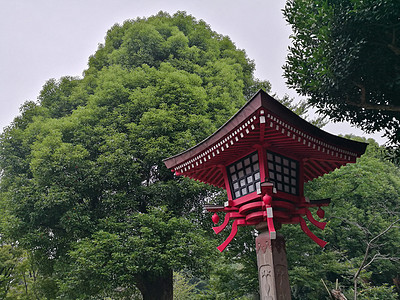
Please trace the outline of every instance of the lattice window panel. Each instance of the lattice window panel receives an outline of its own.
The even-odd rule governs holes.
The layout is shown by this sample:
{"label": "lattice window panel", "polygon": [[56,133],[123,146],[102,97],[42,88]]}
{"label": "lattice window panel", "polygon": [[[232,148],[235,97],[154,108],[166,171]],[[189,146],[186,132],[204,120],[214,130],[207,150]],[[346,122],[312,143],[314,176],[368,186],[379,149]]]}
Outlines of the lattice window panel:
{"label": "lattice window panel", "polygon": [[256,191],[260,188],[260,176],[258,154],[255,152],[239,160],[227,167],[227,171],[230,183],[231,190],[233,199],[241,197]]}
{"label": "lattice window panel", "polygon": [[283,192],[295,195],[298,195],[299,191],[298,175],[299,165],[298,161],[289,158],[272,152],[267,152],[268,172],[269,177],[269,181],[273,182],[277,190]]}

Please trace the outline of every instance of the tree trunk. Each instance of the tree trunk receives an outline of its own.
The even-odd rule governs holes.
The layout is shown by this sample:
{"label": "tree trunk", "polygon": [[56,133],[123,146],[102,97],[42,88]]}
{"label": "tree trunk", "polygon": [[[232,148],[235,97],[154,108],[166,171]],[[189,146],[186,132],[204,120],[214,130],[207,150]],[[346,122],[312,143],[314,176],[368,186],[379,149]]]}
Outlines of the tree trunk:
{"label": "tree trunk", "polygon": [[168,270],[161,276],[156,277],[149,273],[144,274],[138,279],[137,286],[141,293],[144,300],[173,300],[173,270]]}

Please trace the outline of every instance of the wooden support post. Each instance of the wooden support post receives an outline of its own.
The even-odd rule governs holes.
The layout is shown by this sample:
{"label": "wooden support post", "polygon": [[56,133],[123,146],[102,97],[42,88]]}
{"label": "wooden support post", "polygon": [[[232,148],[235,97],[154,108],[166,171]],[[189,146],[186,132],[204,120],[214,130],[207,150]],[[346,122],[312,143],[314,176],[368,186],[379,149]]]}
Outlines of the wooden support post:
{"label": "wooden support post", "polygon": [[259,287],[260,299],[265,300],[290,300],[291,296],[287,264],[284,236],[278,233],[275,240],[270,239],[266,223],[260,223],[255,228],[260,232],[256,239],[256,246],[259,281]]}

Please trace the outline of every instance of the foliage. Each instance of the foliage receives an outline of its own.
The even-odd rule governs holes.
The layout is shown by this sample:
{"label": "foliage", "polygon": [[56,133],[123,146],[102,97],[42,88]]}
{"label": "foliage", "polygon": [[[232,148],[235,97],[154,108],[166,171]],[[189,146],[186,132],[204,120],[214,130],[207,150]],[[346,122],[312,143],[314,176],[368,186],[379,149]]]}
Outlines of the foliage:
{"label": "foliage", "polygon": [[21,113],[3,133],[0,140],[1,193],[2,205],[7,208],[7,218],[13,222],[5,222],[0,231],[31,253],[41,278],[42,296],[46,298],[83,299],[94,297],[120,297],[128,291],[135,294],[139,288],[143,296],[168,299],[172,298],[172,270],[191,269],[204,277],[209,269],[214,247],[201,229],[203,216],[198,214],[206,198],[215,195],[215,190],[189,180],[175,177],[162,163],[162,159],[191,147],[213,132],[245,103],[245,99],[260,87],[269,85],[253,78],[254,65],[242,50],[238,50],[229,38],[213,32],[207,24],[181,12],[172,16],[161,12],[157,16],[127,21],[110,29],[103,43],[89,61],[89,66],[82,79],[67,77],[57,80],[51,79],[45,84],[36,102],[27,102],[21,109]]}
{"label": "foliage", "polygon": [[[290,277],[295,295],[295,299],[311,298],[320,299],[327,296],[320,281],[321,278],[330,286],[334,286],[334,282],[338,279],[341,287],[347,294],[348,298],[352,298],[355,275],[365,256],[368,242],[385,230],[394,221],[399,220],[400,194],[400,171],[398,167],[383,159],[382,149],[372,140],[368,140],[369,146],[365,155],[360,158],[356,164],[350,164],[311,182],[306,185],[308,196],[312,199],[332,198],[332,202],[327,211],[327,225],[322,235],[329,243],[322,252],[318,247],[298,236],[301,231],[297,228],[284,227],[284,231],[287,238],[288,257],[290,269]],[[372,297],[374,291],[392,291],[385,286],[393,284],[394,280],[398,275],[399,265],[399,250],[400,232],[399,227],[392,227],[389,231],[375,240],[366,256],[368,262],[372,262],[361,273],[361,286],[358,292],[360,298],[368,293]]]}
{"label": "foliage", "polygon": [[41,277],[37,273],[37,268],[34,263],[31,256],[18,245],[12,244],[2,243],[0,247],[0,299],[15,299],[26,300],[35,299],[41,296],[42,294],[40,290],[45,291],[46,289],[44,282]]}
{"label": "foliage", "polygon": [[13,282],[18,279],[15,278],[16,269],[18,265],[18,261],[22,255],[21,252],[22,250],[12,246],[13,245],[2,245],[0,248],[0,292],[1,292],[0,296],[3,300],[12,286]]}
{"label": "foliage", "polygon": [[359,296],[358,299],[373,300],[378,300],[382,299],[389,300],[397,300],[398,298],[397,293],[395,293],[394,288],[386,285],[369,287],[371,286],[366,285],[362,291],[361,291]]}
{"label": "foliage", "polygon": [[186,267],[194,270],[196,274],[205,274],[204,257],[208,257],[207,253],[212,251],[211,246],[204,241],[203,235],[188,219],[172,217],[166,208],[152,208],[147,214],[136,214],[127,218],[122,222],[118,222],[111,217],[106,219],[100,227],[105,229],[96,232],[91,236],[76,243],[74,250],[69,252],[74,264],[69,266],[68,273],[65,280],[61,283],[61,290],[66,293],[61,297],[75,299],[84,295],[90,296],[100,294],[126,286],[130,282],[135,282],[137,287],[141,289],[145,280],[151,281],[161,277],[169,270],[174,269],[180,270]]}
{"label": "foliage", "polygon": [[177,272],[174,272],[174,296],[173,294],[174,300],[178,300],[193,299],[193,294],[195,289],[195,285],[191,284],[190,283],[188,279],[181,273]]}
{"label": "foliage", "polygon": [[335,121],[348,121],[366,131],[375,131],[384,130],[393,146],[398,147],[400,143],[400,105],[398,99],[400,88],[400,75],[399,71],[400,61],[399,31],[400,27],[398,16],[400,12],[400,2],[395,0],[375,0],[371,1],[357,0],[288,0],[284,12],[284,16],[293,29],[292,42],[284,69],[288,85],[296,89],[299,94],[309,96],[308,101],[322,113]]}
{"label": "foliage", "polygon": [[174,293],[173,298],[176,300],[182,300],[191,299],[196,300],[215,299],[208,287],[207,282],[197,277],[191,272],[185,270],[180,272],[174,272]]}

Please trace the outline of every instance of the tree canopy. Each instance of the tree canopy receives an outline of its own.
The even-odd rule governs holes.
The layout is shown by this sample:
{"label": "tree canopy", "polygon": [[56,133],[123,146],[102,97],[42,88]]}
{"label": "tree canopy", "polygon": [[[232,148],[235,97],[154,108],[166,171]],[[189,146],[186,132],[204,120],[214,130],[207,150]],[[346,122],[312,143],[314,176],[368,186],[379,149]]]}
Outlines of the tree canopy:
{"label": "tree canopy", "polygon": [[177,178],[162,164],[162,159],[194,145],[213,132],[241,107],[256,87],[267,84],[253,78],[254,64],[228,37],[217,34],[204,22],[180,12],[172,16],[161,12],[153,17],[126,21],[109,29],[104,42],[89,60],[89,66],[82,78],[65,77],[47,81],[36,102],[27,102],[21,109],[21,113],[3,133],[0,140],[1,193],[2,205],[12,222],[2,222],[1,237],[8,236],[31,253],[38,266],[42,281],[52,282],[46,298],[81,299],[111,295],[139,289],[144,299],[172,299],[172,270],[188,269],[201,276],[209,270],[214,247],[201,229],[202,223],[201,217],[191,218],[191,214],[200,211],[205,198],[213,193],[211,189],[182,178]]}
{"label": "tree canopy", "polygon": [[298,93],[308,97],[308,101],[322,113],[335,121],[348,121],[353,124],[368,132],[384,130],[390,142],[397,148],[400,144],[400,101],[398,96],[400,91],[400,25],[398,17],[400,13],[400,2],[395,0],[373,0],[369,1],[359,0],[288,0],[284,10],[284,16],[293,29],[292,39],[293,45],[289,48],[289,52],[284,70],[288,85],[296,89]]}

